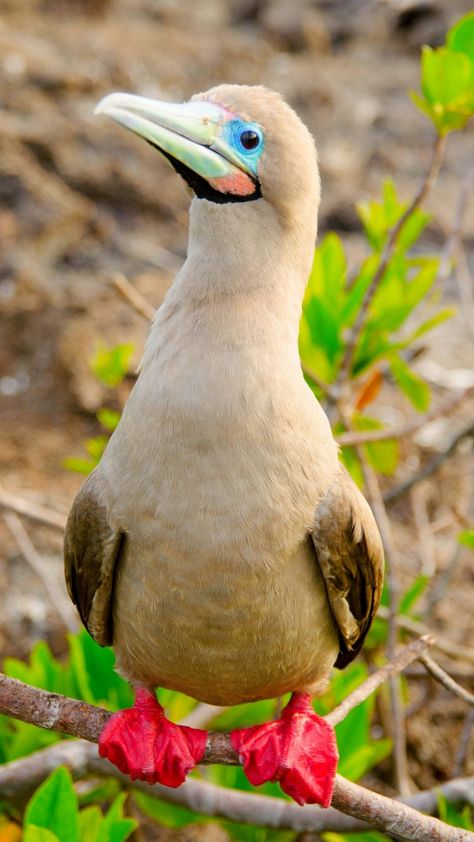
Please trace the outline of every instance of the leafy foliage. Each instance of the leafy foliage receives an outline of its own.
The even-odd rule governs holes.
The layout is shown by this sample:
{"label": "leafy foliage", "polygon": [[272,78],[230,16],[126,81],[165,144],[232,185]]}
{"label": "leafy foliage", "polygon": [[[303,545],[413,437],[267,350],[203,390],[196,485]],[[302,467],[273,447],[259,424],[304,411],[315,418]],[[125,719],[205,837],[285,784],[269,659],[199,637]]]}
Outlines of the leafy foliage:
{"label": "leafy foliage", "polygon": [[422,72],[421,84],[422,96],[412,92],[412,98],[417,107],[430,118],[441,135],[464,128],[474,112],[474,12],[470,12],[453,27],[448,34],[446,45],[435,50],[428,47],[423,47],[421,68]]}
{"label": "leafy foliage", "polygon": [[24,839],[28,842],[106,842],[124,842],[137,826],[136,820],[124,817],[123,809],[126,796],[123,792],[115,798],[104,816],[98,806],[86,807],[80,811],[78,800],[70,774],[66,768],[60,766],[44,781],[31,798],[26,808],[24,820]]}

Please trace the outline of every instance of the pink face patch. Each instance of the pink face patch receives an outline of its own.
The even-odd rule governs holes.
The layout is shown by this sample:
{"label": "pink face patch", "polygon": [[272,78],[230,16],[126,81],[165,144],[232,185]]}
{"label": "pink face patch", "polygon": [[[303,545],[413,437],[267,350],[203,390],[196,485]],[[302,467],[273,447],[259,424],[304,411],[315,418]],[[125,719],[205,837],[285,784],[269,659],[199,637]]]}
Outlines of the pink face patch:
{"label": "pink face patch", "polygon": [[230,175],[213,178],[208,179],[208,183],[216,190],[222,193],[228,193],[239,196],[248,196],[253,194],[256,189],[255,183],[250,176],[243,172],[236,170],[236,172]]}

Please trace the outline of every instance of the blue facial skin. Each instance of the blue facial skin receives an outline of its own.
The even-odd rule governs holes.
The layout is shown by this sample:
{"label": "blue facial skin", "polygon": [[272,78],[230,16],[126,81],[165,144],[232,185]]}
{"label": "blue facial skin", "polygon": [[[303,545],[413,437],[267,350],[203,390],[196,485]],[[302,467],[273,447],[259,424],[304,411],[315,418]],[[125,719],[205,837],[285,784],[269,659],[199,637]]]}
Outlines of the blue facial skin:
{"label": "blue facial skin", "polygon": [[[225,123],[223,129],[223,138],[235,151],[246,165],[253,175],[257,178],[258,163],[264,148],[264,137],[262,129],[258,124],[244,121],[236,118]],[[247,131],[253,132],[258,136],[259,140],[258,144],[252,149],[246,149],[241,141],[241,135]]]}

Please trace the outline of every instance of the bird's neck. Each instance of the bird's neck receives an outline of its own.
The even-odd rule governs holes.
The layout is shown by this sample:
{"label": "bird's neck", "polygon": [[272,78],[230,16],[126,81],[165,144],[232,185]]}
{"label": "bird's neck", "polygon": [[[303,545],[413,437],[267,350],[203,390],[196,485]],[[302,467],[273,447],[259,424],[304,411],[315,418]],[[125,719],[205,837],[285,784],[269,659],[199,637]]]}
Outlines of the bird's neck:
{"label": "bird's neck", "polygon": [[187,259],[169,291],[155,319],[147,350],[172,342],[178,331],[188,348],[196,342],[214,344],[219,341],[231,345],[271,345],[277,353],[289,354],[297,360],[297,343],[302,297],[313,259],[316,230],[316,219],[304,219],[301,224],[284,227],[271,207],[264,201],[218,205],[202,200],[193,200],[190,213],[190,233]]}

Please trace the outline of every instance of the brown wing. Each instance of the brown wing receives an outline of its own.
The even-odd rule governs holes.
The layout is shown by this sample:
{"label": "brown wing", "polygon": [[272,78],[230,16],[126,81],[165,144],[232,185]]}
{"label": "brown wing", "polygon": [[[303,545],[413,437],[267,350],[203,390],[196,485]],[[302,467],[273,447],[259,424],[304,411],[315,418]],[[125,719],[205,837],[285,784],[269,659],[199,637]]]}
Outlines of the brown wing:
{"label": "brown wing", "polygon": [[106,505],[101,498],[98,488],[97,476],[94,471],[86,480],[74,501],[66,526],[64,546],[65,572],[66,582],[70,598],[77,607],[83,623],[93,638],[101,645],[111,645],[113,636],[112,621],[112,606],[114,577],[124,538],[124,534],[112,528],[109,523]]}
{"label": "brown wing", "polygon": [[324,577],[330,604],[339,631],[340,641],[340,651],[335,665],[342,669],[355,658],[361,648],[379,605],[383,581],[383,550],[377,526],[368,504],[342,465],[340,471],[316,510],[312,538],[319,564]]}

